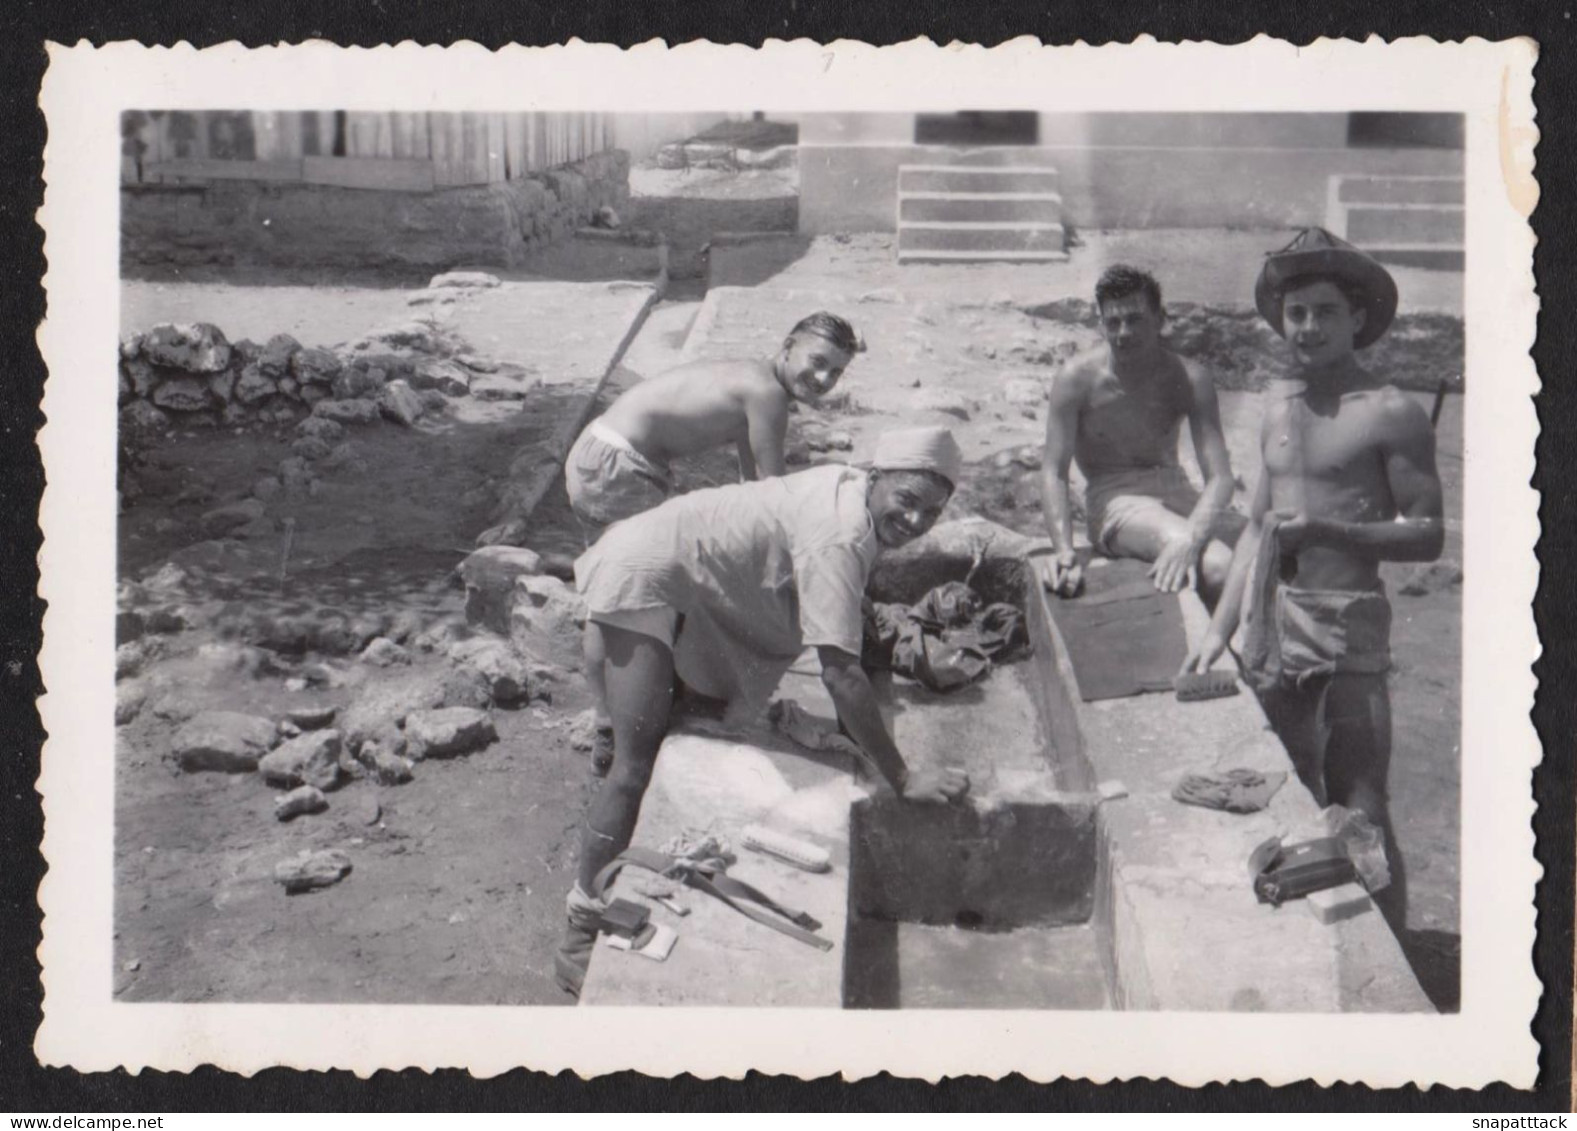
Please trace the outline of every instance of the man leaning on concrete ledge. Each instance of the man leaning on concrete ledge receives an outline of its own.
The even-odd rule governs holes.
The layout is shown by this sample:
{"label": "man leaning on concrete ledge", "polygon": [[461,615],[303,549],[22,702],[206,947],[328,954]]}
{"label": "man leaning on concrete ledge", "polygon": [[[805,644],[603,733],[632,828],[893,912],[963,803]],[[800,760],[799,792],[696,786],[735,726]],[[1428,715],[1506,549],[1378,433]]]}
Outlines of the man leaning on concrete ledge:
{"label": "man leaning on concrete ledge", "polygon": [[1392,881],[1375,899],[1395,931],[1405,927],[1405,879],[1387,807],[1392,722],[1387,681],[1391,611],[1378,570],[1382,561],[1431,561],[1443,546],[1442,501],[1431,421],[1421,405],[1360,365],[1356,353],[1382,336],[1395,314],[1398,298],[1394,279],[1375,259],[1322,229],[1312,227],[1265,261],[1254,290],[1258,311],[1291,345],[1296,377],[1269,395],[1260,435],[1264,467],[1221,599],[1200,650],[1185,663],[1185,670],[1206,671],[1224,651],[1242,619],[1241,663],[1304,782],[1319,802],[1361,811],[1384,831]]}
{"label": "man leaning on concrete ledge", "polygon": [[969,782],[960,769],[909,769],[888,732],[860,658],[863,634],[862,597],[878,551],[903,546],[932,527],[960,479],[962,458],[951,432],[939,427],[887,432],[879,438],[869,472],[845,466],[817,467],[790,476],[696,491],[615,524],[576,564],[576,580],[588,611],[588,630],[601,633],[605,646],[604,682],[614,739],[614,763],[584,822],[576,885],[568,899],[569,926],[555,964],[555,977],[566,990],[578,995],[604,908],[591,894],[597,874],[629,845],[669,719],[677,677],[687,690],[728,703],[728,719],[754,719],[804,648],[815,647],[840,723],[899,795],[913,801],[944,802],[965,793]]}
{"label": "man leaning on concrete ledge", "polygon": [[[1095,287],[1095,302],[1105,345],[1071,361],[1053,382],[1049,403],[1042,480],[1042,502],[1055,553],[1041,561],[1042,579],[1049,589],[1065,597],[1079,593],[1083,574],[1074,549],[1069,484],[1069,466],[1075,460],[1085,477],[1088,535],[1097,552],[1153,562],[1150,573],[1158,590],[1171,593],[1196,584],[1208,604],[1213,604],[1225,582],[1234,543],[1243,528],[1242,517],[1229,510],[1234,484],[1212,375],[1204,366],[1174,354],[1161,337],[1166,318],[1159,284],[1148,272],[1117,264],[1104,272]],[[1178,461],[1179,429],[1186,417],[1205,482],[1203,491],[1194,490]]]}

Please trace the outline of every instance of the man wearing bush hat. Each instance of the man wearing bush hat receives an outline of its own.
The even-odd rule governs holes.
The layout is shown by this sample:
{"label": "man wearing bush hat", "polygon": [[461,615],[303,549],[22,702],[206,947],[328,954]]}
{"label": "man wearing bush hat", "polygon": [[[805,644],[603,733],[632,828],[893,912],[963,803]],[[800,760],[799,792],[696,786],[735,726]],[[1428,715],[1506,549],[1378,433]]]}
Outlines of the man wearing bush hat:
{"label": "man wearing bush hat", "polygon": [[1395,929],[1405,926],[1405,886],[1388,811],[1387,783],[1392,737],[1388,691],[1390,608],[1380,576],[1381,561],[1433,561],[1443,548],[1442,501],[1431,422],[1422,406],[1360,363],[1356,353],[1380,339],[1394,317],[1398,300],[1394,279],[1376,259],[1321,228],[1310,228],[1266,260],[1255,287],[1255,306],[1291,347],[1293,380],[1272,387],[1260,436],[1264,469],[1251,506],[1249,526],[1236,547],[1227,586],[1201,647],[1184,668],[1204,672],[1222,654],[1242,619],[1241,662],[1306,784],[1319,802],[1361,811],[1385,832],[1393,883],[1376,899]]}
{"label": "man wearing bush hat", "polygon": [[570,925],[554,971],[561,986],[578,994],[602,908],[589,893],[598,872],[628,846],[668,723],[677,677],[690,692],[729,703],[729,718],[747,722],[763,709],[782,676],[806,648],[816,648],[823,678],[843,727],[897,793],[908,800],[941,802],[965,792],[968,780],[959,769],[908,769],[881,717],[868,677],[860,666],[863,595],[871,567],[882,548],[898,548],[931,529],[960,479],[963,461],[956,441],[945,428],[916,428],[882,434],[867,470],[841,465],[817,467],[789,476],[695,491],[616,524],[575,563],[577,586],[588,610],[587,632],[601,633],[615,756],[609,776],[594,799],[583,830],[577,883],[568,900]]}

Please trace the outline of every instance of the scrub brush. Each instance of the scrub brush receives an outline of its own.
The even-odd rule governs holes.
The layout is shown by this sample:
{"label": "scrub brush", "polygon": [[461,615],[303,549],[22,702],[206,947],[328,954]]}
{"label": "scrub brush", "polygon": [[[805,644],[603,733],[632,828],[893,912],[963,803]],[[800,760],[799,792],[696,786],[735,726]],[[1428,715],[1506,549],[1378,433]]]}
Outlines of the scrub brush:
{"label": "scrub brush", "polygon": [[1239,694],[1236,674],[1229,670],[1212,670],[1201,673],[1188,672],[1178,675],[1174,682],[1177,700],[1181,702],[1192,702],[1232,696]]}

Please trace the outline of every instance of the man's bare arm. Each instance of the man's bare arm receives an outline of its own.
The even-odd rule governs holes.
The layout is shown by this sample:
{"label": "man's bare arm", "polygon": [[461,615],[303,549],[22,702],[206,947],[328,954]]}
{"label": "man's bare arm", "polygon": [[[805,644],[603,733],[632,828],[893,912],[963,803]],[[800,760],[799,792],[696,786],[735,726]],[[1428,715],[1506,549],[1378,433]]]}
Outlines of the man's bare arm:
{"label": "man's bare arm", "polygon": [[753,392],[746,397],[745,404],[748,434],[748,446],[754,459],[756,473],[763,477],[778,477],[784,475],[786,470],[784,451],[788,414],[786,401],[774,390],[766,393]]}
{"label": "man's bare arm", "polygon": [[1193,396],[1190,424],[1191,436],[1205,482],[1200,498],[1189,518],[1191,532],[1195,545],[1201,548],[1208,542],[1215,520],[1230,504],[1235,485],[1222,425],[1213,375],[1206,367],[1185,361]]}
{"label": "man's bare arm", "polygon": [[1084,397],[1082,385],[1075,373],[1066,371],[1055,378],[1050,391],[1041,481],[1043,512],[1053,544],[1059,552],[1073,551],[1073,540],[1069,481],[1079,419]]}
{"label": "man's bare arm", "polygon": [[819,646],[817,650],[822,669],[822,680],[834,703],[838,718],[854,741],[871,757],[886,780],[900,796],[917,801],[943,801],[962,794],[968,787],[968,777],[959,769],[909,771],[882,718],[871,683],[856,657],[835,647]]}
{"label": "man's bare arm", "polygon": [[745,481],[754,480],[759,478],[756,463],[747,437],[738,441],[736,445],[738,461],[740,467],[741,479]]}
{"label": "man's bare arm", "polygon": [[[1270,510],[1272,498],[1269,472],[1262,469],[1249,509],[1248,522],[1236,545],[1222,593],[1201,644],[1184,662],[1183,671],[1207,671],[1225,650],[1239,623],[1243,598],[1252,564],[1259,551],[1264,529],[1264,520]],[[1270,424],[1268,414],[1261,428],[1261,448]]]}

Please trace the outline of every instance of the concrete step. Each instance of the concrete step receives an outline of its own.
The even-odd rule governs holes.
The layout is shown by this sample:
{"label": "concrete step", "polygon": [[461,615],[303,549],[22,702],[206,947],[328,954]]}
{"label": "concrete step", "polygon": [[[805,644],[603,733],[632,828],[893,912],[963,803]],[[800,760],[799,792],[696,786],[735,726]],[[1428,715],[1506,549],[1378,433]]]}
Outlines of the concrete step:
{"label": "concrete step", "polygon": [[1007,195],[928,193],[923,194],[899,193],[899,221],[903,224],[919,221],[1036,221],[1060,223],[1063,211],[1062,200],[1056,193],[1036,193]]}
{"label": "concrete step", "polygon": [[1430,204],[1463,205],[1465,197],[1465,181],[1461,178],[1416,176],[1343,176],[1338,178],[1337,199],[1341,203],[1354,205],[1371,203],[1386,204],[1425,203]]}
{"label": "concrete step", "polygon": [[970,262],[1062,262],[1070,258],[1065,251],[1048,249],[1042,250],[1009,251],[993,250],[949,250],[904,248],[899,247],[897,257],[899,263],[945,262],[949,263]]}
{"label": "concrete step", "polygon": [[930,250],[964,251],[1064,251],[1064,235],[1062,225],[1054,223],[990,222],[980,223],[925,222],[917,224],[905,224],[899,228],[899,252]]}
{"label": "concrete step", "polygon": [[922,191],[1002,193],[1007,192],[1055,192],[1059,185],[1059,174],[1055,168],[1028,166],[964,166],[900,165],[899,172],[899,192]]}
{"label": "concrete step", "polygon": [[1395,245],[1366,245],[1363,249],[1382,262],[1393,265],[1438,270],[1463,271],[1465,266],[1465,247],[1439,244],[1399,244]]}
{"label": "concrete step", "polygon": [[1460,206],[1427,205],[1369,205],[1351,206],[1347,211],[1346,238],[1358,245],[1434,244],[1461,245],[1464,241],[1464,212]]}

